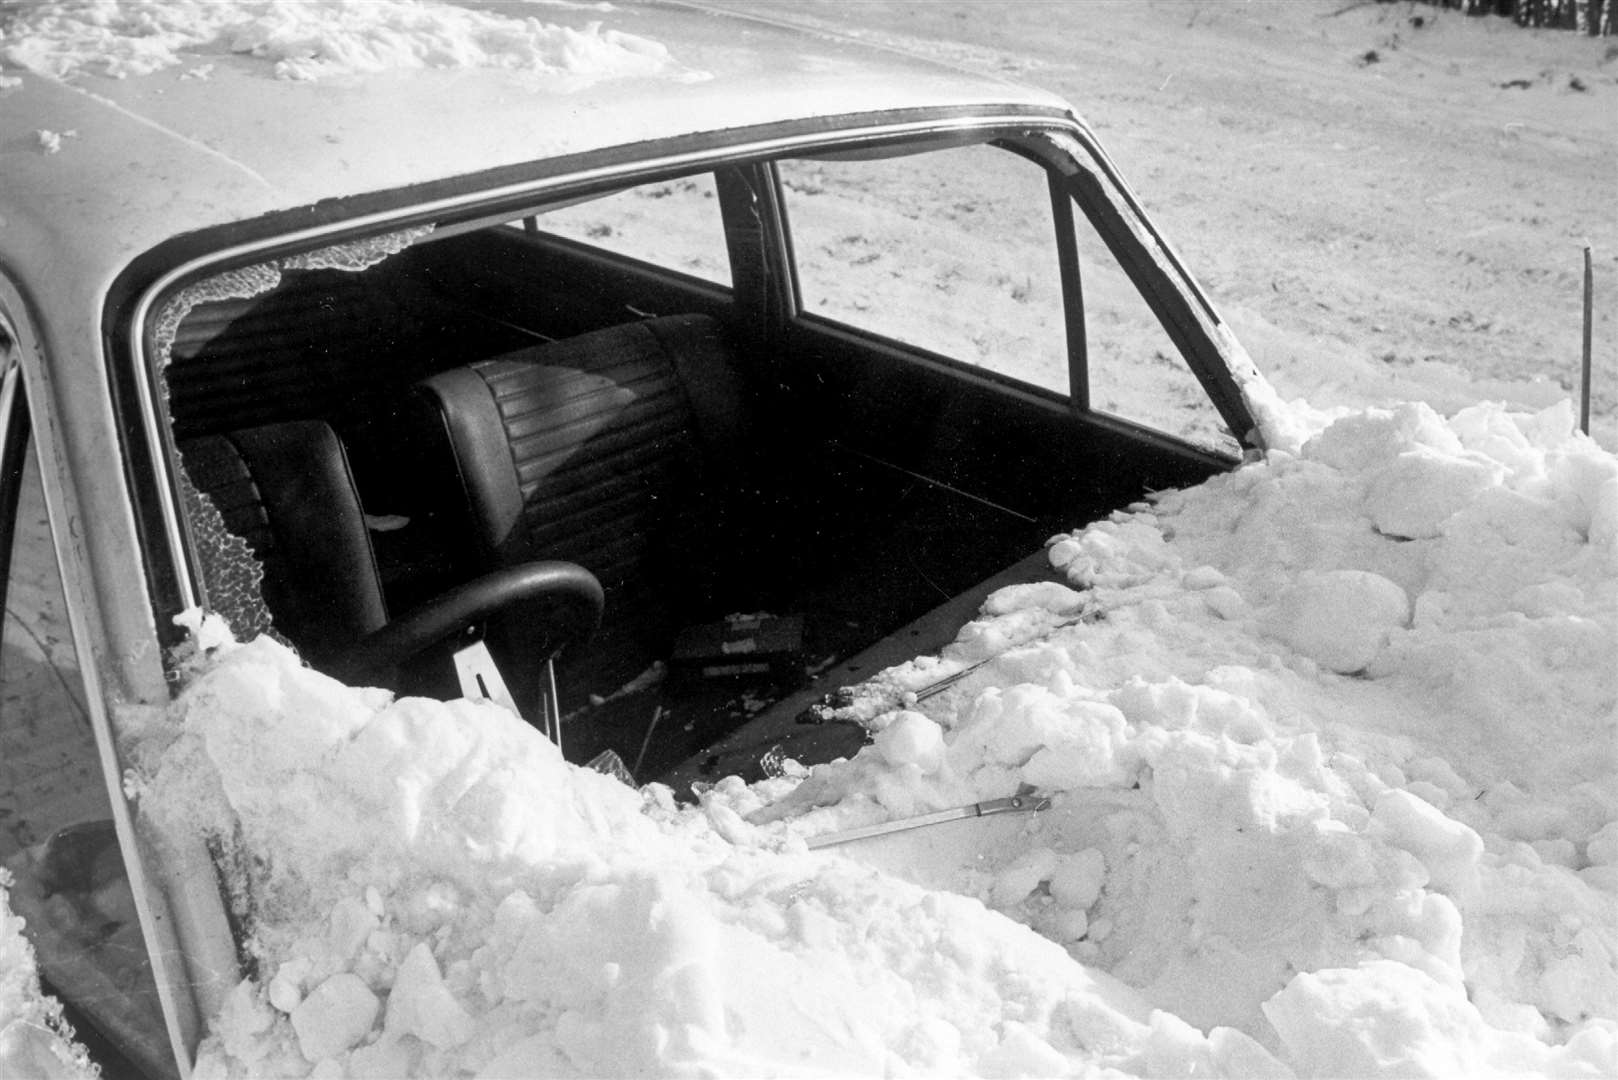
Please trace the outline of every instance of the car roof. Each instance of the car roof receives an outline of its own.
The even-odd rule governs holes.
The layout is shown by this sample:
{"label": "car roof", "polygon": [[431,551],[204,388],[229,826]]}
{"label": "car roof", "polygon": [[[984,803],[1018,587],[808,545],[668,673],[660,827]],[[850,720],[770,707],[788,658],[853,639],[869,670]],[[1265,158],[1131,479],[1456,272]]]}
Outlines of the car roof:
{"label": "car roof", "polygon": [[[180,63],[119,79],[89,63],[61,79],[7,66],[0,103],[0,266],[48,269],[57,282],[34,281],[36,288],[102,288],[137,254],[180,234],[361,195],[433,183],[611,147],[772,124],[838,127],[853,115],[921,110],[1067,110],[1059,97],[832,36],[696,8],[661,5],[526,5],[519,14],[574,28],[587,45],[623,32],[663,45],[669,60],[658,73],[616,76],[550,75],[492,67],[449,66],[278,79],[273,61],[208,45],[185,52]],[[477,12],[516,17],[511,5],[457,4]]]}

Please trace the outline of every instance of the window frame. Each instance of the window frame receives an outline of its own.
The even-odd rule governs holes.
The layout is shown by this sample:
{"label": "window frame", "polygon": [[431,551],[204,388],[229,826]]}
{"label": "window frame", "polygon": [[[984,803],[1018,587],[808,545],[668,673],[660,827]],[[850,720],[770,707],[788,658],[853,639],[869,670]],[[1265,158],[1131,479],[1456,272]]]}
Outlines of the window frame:
{"label": "window frame", "polygon": [[[521,232],[529,241],[586,254],[604,263],[620,265],[636,273],[661,278],[668,285],[710,294],[708,298],[717,302],[736,293],[736,272],[729,241],[729,228],[723,210],[723,184],[720,175],[726,168],[697,169],[657,176],[638,177],[632,182],[591,192],[585,195],[559,199],[537,207],[520,219]],[[647,187],[675,182],[694,177],[709,177],[714,185],[713,225],[718,229],[718,241],[730,281],[719,282],[676,267],[637,256],[613,247],[546,230],[543,219],[550,211],[585,205]]]}
{"label": "window frame", "polygon": [[[751,199],[745,204],[720,192],[732,258],[733,302],[745,329],[757,331],[760,346],[782,342],[793,320],[791,266],[779,212],[780,194],[768,162],[781,156],[953,139],[971,142],[1007,139],[1068,176],[1074,145],[1093,143],[1082,123],[1067,110],[1028,106],[954,105],[819,117],[642,143],[533,162],[526,166],[338,200],[312,216],[303,210],[284,211],[175,236],[134,258],[107,289],[103,318],[107,376],[121,449],[159,646],[172,647],[181,637],[163,616],[197,604],[201,578],[180,514],[174,455],[162,404],[161,378],[154,353],[156,317],[165,301],[195,281],[281,257],[436,222],[442,232],[509,224],[544,204],[696,171],[731,166],[752,185]],[[1119,421],[1120,428],[1156,444],[1158,434]],[[745,219],[753,232],[731,244]],[[1086,414],[1087,419],[1108,422],[1101,414]],[[1209,458],[1228,467],[1226,456]]]}
{"label": "window frame", "polygon": [[[948,139],[939,146],[904,150],[913,139],[856,144],[875,155],[878,147],[888,146],[902,148],[893,158],[916,156],[930,150],[974,146],[988,146],[1026,160],[1046,173],[1053,232],[1052,239],[1059,261],[1058,269],[1068,360],[1069,387],[1066,393],[954,357],[810,310],[805,301],[806,290],[801,277],[786,191],[777,160],[794,157],[812,159],[815,154],[783,155],[764,164],[773,193],[774,215],[784,262],[781,276],[788,290],[782,309],[788,324],[829,334],[849,342],[864,342],[888,352],[1005,390],[1032,397],[1048,404],[1061,404],[1076,413],[1073,368],[1074,325],[1078,325],[1082,339],[1082,311],[1076,321],[1072,305],[1076,296],[1070,289],[1070,268],[1059,241],[1062,212],[1057,194],[1058,179],[1048,162],[1007,140],[1005,133],[990,129],[980,138],[967,141]],[[1075,258],[1071,270],[1075,282],[1077,262]]]}
{"label": "window frame", "polygon": [[[1098,253],[1079,239],[1083,224],[1090,228],[1085,241],[1099,241],[1104,256],[1111,259],[1113,268],[1124,273],[1140,302],[1152,313],[1161,336],[1180,364],[1182,374],[1189,376],[1201,391],[1203,405],[1226,423],[1225,436],[1232,442],[1242,445],[1197,366],[1198,340],[1196,320],[1176,316],[1178,307],[1163,295],[1176,290],[1163,288],[1163,280],[1149,271],[1136,257],[1139,250],[1128,242],[1128,220],[1117,212],[1117,200],[1094,194],[1087,202],[1083,184],[1103,182],[1090,172],[1083,183],[1062,181],[1053,175],[1053,191],[1058,205],[1058,242],[1062,247],[1064,273],[1071,273],[1072,305],[1069,310],[1072,336],[1070,360],[1076,402],[1082,397],[1081,413],[1157,434],[1235,461],[1238,457],[1207,441],[1195,441],[1182,433],[1152,426],[1147,421],[1096,406],[1093,380],[1099,369],[1091,362],[1089,329],[1091,312],[1083,300],[1086,253],[1094,270]],[[1203,299],[1204,310],[1212,310]]]}
{"label": "window frame", "polygon": [[[1073,146],[1058,146],[1073,167],[1064,171],[1064,186],[1073,206],[1089,223],[1155,316],[1185,364],[1243,452],[1258,449],[1256,425],[1221,347],[1221,338],[1233,343],[1234,339],[1179,256],[1144,211],[1137,196],[1093,137],[1081,127],[1083,137],[1072,140]],[[1151,431],[1224,460],[1238,459],[1127,419],[1087,408],[1088,414],[1142,431]],[[1072,239],[1075,277],[1079,275],[1077,236]],[[1108,195],[1103,185],[1110,185],[1117,197]]]}
{"label": "window frame", "polygon": [[11,563],[22,477],[26,464],[26,451],[30,441],[30,424],[22,393],[20,364],[15,358],[13,345],[4,320],[0,314],[0,612],[4,611],[8,597]]}
{"label": "window frame", "polygon": [[[991,145],[1031,161],[1046,171],[1067,330],[1069,386],[1067,395],[816,313],[805,305],[783,183],[774,158],[765,164],[773,195],[775,224],[779,232],[779,277],[785,286],[781,306],[787,325],[832,336],[848,344],[861,344],[964,378],[970,382],[1062,405],[1078,420],[1229,466],[1240,459],[1232,454],[1195,443],[1175,434],[1092,407],[1083,285],[1075,225],[1080,215],[1089,222],[1161,325],[1180,358],[1243,451],[1256,448],[1254,425],[1222,349],[1222,323],[1207,298],[1145,213],[1139,201],[1083,124],[1069,117],[1069,123],[985,127],[973,141],[951,140],[950,145]],[[825,143],[812,149],[826,156],[863,151],[877,157],[882,148],[892,148],[894,157],[905,156],[920,138],[913,134]],[[776,158],[813,157],[814,153],[776,154]]]}

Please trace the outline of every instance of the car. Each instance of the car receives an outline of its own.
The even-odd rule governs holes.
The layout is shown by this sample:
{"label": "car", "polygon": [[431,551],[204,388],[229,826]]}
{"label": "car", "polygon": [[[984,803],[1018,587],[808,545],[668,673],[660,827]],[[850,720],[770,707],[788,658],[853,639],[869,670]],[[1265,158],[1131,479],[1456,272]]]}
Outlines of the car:
{"label": "car", "polygon": [[278,635],[319,671],[408,694],[497,697],[559,742],[570,760],[676,788],[850,752],[864,736],[812,707],[888,665],[944,642],[995,584],[1038,577],[1044,539],[1169,488],[1196,484],[1261,450],[1247,397],[1253,365],[1074,107],[1051,94],[756,19],[674,6],[543,10],[543,21],[498,7],[429,7],[444,53],[309,51],[265,23],[168,27],[88,32],[68,8],[40,5],[9,12],[0,118],[0,583],[6,615],[0,661],[0,852],[46,979],[92,1052],[116,1075],[183,1076],[226,986],[250,959],[236,950],[247,930],[207,866],[157,842],[121,783],[150,721],[183,683],[194,612],[218,614],[236,636]]}

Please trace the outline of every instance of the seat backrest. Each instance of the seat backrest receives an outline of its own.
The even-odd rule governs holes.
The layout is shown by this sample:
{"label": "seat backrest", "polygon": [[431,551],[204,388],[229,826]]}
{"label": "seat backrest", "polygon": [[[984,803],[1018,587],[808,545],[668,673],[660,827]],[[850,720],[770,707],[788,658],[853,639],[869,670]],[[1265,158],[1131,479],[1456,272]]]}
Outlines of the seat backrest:
{"label": "seat backrest", "polygon": [[725,554],[711,539],[723,535],[747,439],[747,418],[732,355],[716,322],[705,316],[673,316],[631,323],[529,348],[436,375],[419,385],[430,412],[436,413],[466,499],[483,562],[494,567],[537,557],[577,561],[600,578],[607,596],[607,615],[592,647],[599,652],[631,620],[642,637],[672,634],[676,621],[705,617],[686,609],[711,603]]}
{"label": "seat backrest", "polygon": [[299,420],[190,439],[180,443],[181,456],[193,486],[215,506],[229,532],[242,539],[264,570],[260,590],[277,630],[299,648],[300,654],[316,668],[388,620],[365,519],[343,446],[330,427],[320,420]]}

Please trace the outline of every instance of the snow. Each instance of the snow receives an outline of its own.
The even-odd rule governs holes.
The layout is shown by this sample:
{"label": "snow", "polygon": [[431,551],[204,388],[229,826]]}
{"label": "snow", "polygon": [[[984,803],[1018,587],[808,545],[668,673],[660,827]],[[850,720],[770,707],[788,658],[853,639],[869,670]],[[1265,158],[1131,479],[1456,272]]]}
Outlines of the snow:
{"label": "snow", "polygon": [[1359,570],[1337,570],[1325,572],[1305,571],[1278,597],[1264,630],[1328,669],[1345,675],[1363,671],[1385,647],[1394,631],[1410,624],[1410,602],[1402,587],[1377,573]]}
{"label": "snow", "polygon": [[[297,1039],[299,1049],[306,1059],[317,1062],[353,1048],[370,1030],[379,1010],[379,1001],[362,978],[350,972],[339,972],[324,980],[305,998],[289,1011],[289,1018]],[[395,995],[401,1006],[411,997],[409,977],[401,964]],[[396,1006],[390,997],[389,1016],[393,1015]]]}
{"label": "snow", "polygon": [[33,949],[24,936],[23,921],[11,912],[8,892],[13,883],[8,872],[0,868],[0,1075],[16,1080],[90,1078],[100,1073],[89,1061],[83,1048],[73,1042],[73,1030],[62,1021],[60,1003],[41,992]]}
{"label": "snow", "polygon": [[434,68],[493,68],[574,80],[673,74],[698,79],[702,75],[679,68],[662,44],[592,22],[579,29],[543,22],[536,18],[417,0],[324,0],[314,3],[281,3],[270,0],[87,0],[33,5],[13,16],[0,40],[0,58],[10,65],[61,80],[92,74],[121,78],[146,75],[191,63],[179,78],[208,79],[214,65],[194,63],[200,56],[235,54],[266,61],[276,79],[329,80],[380,72]]}
{"label": "snow", "polygon": [[[1618,1070],[1618,573],[1618,458],[1573,431],[1567,406],[1531,415],[1484,403],[1444,419],[1422,404],[1328,414],[1276,404],[1295,447],[1051,541],[1069,582],[1002,589],[945,651],[883,672],[849,708],[877,734],[856,758],[748,786],[727,779],[690,808],[567,764],[531,729],[495,705],[408,699],[337,685],[267,638],[240,645],[216,639],[135,784],[143,811],[170,831],[229,837],[260,861],[250,879],[262,978],[239,985],[205,1041],[197,1075],[1081,1075],[1611,1075]],[[809,852],[807,836],[1013,794],[1030,786],[1051,797],[1049,810],[960,821]]]}

